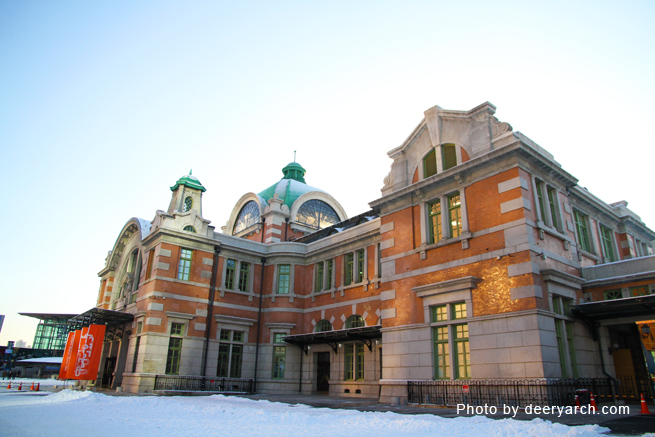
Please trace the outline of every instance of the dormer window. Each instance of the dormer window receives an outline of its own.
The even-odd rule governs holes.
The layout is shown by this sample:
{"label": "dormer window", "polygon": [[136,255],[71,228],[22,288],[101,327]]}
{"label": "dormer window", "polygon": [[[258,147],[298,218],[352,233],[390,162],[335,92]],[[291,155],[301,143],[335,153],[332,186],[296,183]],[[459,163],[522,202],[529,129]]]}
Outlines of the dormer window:
{"label": "dormer window", "polygon": [[[457,165],[457,150],[455,144],[444,144],[436,148],[431,149],[423,159],[423,179],[427,178],[454,167]],[[439,155],[440,159],[436,159]]]}
{"label": "dormer window", "polygon": [[454,144],[446,144],[441,146],[442,148],[442,157],[443,169],[444,171],[456,166],[457,162],[456,149]]}
{"label": "dormer window", "polygon": [[436,153],[434,149],[426,155],[423,161],[424,171],[424,178],[426,178],[437,174],[437,170]]}
{"label": "dormer window", "polygon": [[193,199],[189,196],[190,197],[186,197],[184,201],[183,212],[187,212],[191,210],[193,206]]}

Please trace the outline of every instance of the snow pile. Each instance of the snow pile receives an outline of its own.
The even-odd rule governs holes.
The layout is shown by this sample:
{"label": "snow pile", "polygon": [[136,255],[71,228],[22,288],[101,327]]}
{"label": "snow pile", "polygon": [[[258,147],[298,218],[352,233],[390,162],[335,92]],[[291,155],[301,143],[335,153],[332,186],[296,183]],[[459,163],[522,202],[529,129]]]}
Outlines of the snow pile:
{"label": "snow pile", "polygon": [[351,433],[381,437],[426,436],[540,436],[597,436],[608,430],[595,425],[571,427],[538,419],[530,421],[494,420],[479,416],[450,419],[431,415],[403,415],[389,412],[385,413],[327,409],[254,400],[218,395],[206,397],[115,397],[96,393],[66,390],[46,396],[30,396],[0,393],[0,407],[4,413],[0,417],[0,428],[6,436],[40,435],[57,436],[114,436],[137,431],[140,436],[208,436],[212,435],[262,437],[298,435],[331,436]]}

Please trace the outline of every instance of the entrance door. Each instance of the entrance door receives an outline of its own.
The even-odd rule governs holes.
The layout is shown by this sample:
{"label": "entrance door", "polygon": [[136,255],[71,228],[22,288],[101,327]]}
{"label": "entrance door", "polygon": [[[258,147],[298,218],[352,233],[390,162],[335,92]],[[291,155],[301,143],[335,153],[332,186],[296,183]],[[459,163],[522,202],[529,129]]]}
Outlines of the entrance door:
{"label": "entrance door", "polygon": [[110,388],[113,381],[115,365],[116,365],[116,357],[108,357],[106,360],[105,367],[103,372],[102,381],[102,386]]}
{"label": "entrance door", "polygon": [[330,364],[330,352],[323,352],[321,353],[317,353],[317,392],[329,392],[329,386]]}

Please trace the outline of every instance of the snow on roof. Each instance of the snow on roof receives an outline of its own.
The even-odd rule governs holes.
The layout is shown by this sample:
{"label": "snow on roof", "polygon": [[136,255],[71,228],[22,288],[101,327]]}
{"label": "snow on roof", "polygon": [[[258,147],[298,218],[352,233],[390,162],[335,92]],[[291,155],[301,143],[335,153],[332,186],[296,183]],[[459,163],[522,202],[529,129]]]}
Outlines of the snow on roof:
{"label": "snow on roof", "polygon": [[35,358],[20,360],[16,362],[18,363],[34,363],[55,364],[61,364],[63,359],[62,357],[45,357],[41,358]]}

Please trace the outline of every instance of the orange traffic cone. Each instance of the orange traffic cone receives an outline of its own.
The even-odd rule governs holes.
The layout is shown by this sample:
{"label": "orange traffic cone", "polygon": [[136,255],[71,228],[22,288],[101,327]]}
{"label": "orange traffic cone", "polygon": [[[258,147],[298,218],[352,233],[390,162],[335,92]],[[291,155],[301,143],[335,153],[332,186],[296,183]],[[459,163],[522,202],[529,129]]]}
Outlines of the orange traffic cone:
{"label": "orange traffic cone", "polygon": [[19,383],[18,391],[21,391],[22,389],[22,382]]}
{"label": "orange traffic cone", "polygon": [[7,387],[7,389],[11,389],[11,381],[10,381]]}
{"label": "orange traffic cone", "polygon": [[590,411],[593,411],[594,413],[597,411],[597,407],[595,399],[593,393],[590,394],[591,399],[590,404]]}
{"label": "orange traffic cone", "polygon": [[35,391],[40,391],[40,383],[37,383],[37,386]]}
{"label": "orange traffic cone", "polygon": [[30,388],[30,391],[34,391],[34,381],[33,381]]}
{"label": "orange traffic cone", "polygon": [[575,410],[577,411],[580,407],[580,400],[578,395],[576,393],[575,398]]}
{"label": "orange traffic cone", "polygon": [[641,409],[640,414],[651,414],[649,410],[643,394],[642,392],[641,397]]}

